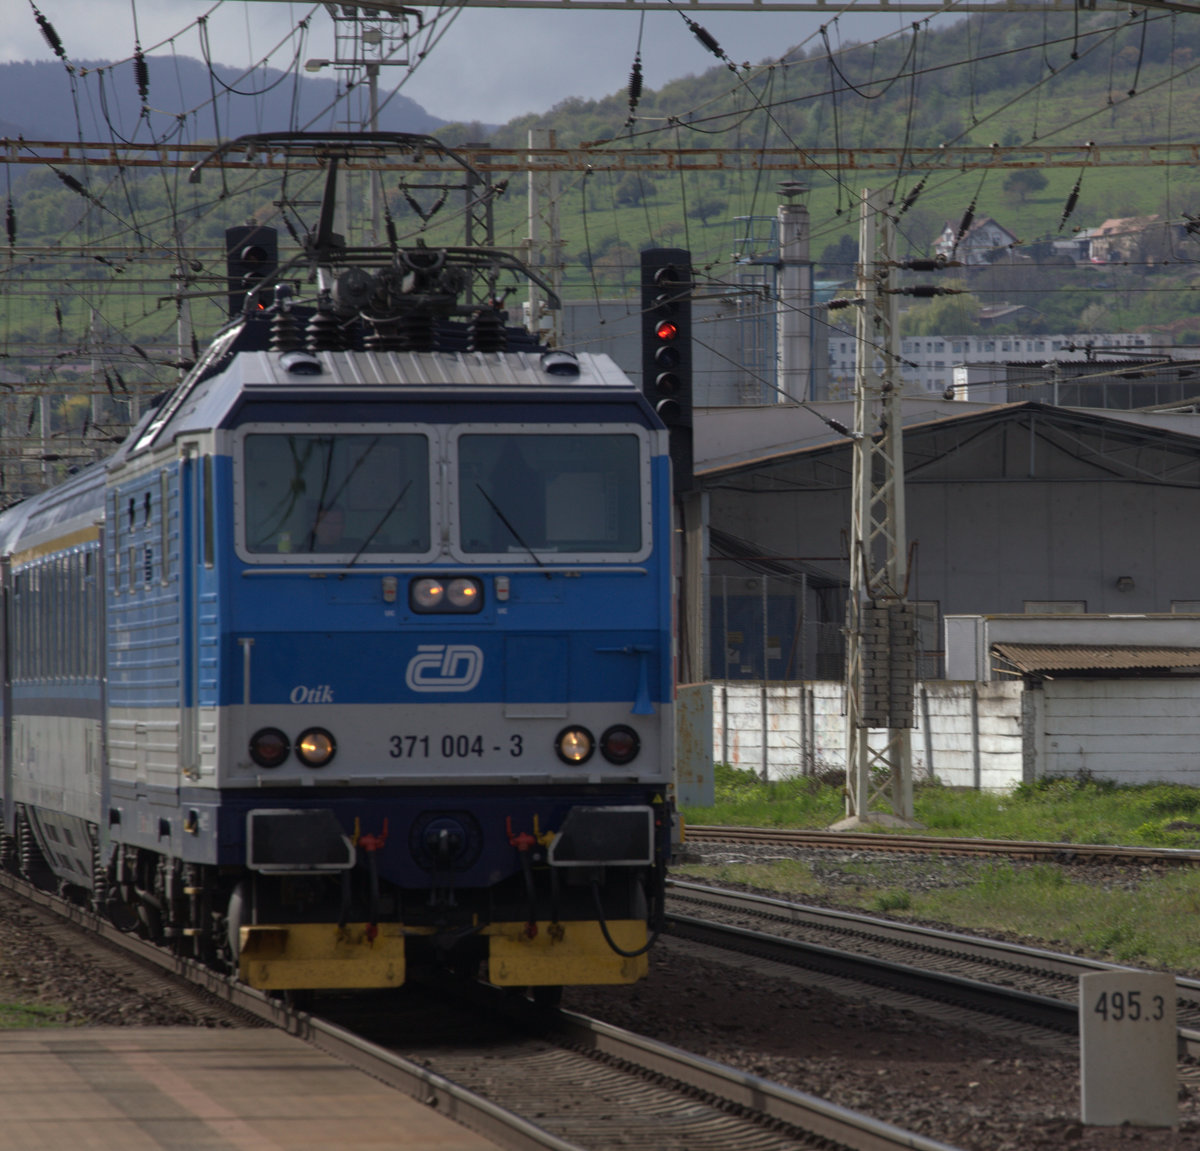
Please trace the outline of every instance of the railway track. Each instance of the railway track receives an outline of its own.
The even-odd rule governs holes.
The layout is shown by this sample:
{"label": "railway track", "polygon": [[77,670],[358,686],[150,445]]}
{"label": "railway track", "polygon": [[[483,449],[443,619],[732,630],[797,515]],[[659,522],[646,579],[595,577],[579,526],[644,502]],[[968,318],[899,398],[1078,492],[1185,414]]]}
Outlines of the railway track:
{"label": "railway track", "polygon": [[534,1013],[531,1004],[493,988],[477,987],[466,997],[449,998],[403,990],[375,997],[322,995],[311,1014],[126,934],[82,908],[0,873],[0,886],[80,927],[136,960],[204,993],[233,1012],[287,1031],[453,1118],[504,1147],[583,1151],[649,1146],[669,1151],[790,1151],[799,1147],[846,1151],[954,1151],[949,1147],[796,1091],[586,1017],[566,1012]]}
{"label": "railway track", "polygon": [[[1124,969],[1118,965],[1020,945],[672,879],[668,888],[668,929],[672,935],[949,1004],[1071,1034],[1078,1030],[1078,977],[1089,972]],[[1200,1060],[1200,980],[1176,977],[1180,1052]]]}
{"label": "railway track", "polygon": [[1148,863],[1192,866],[1200,864],[1200,850],[985,839],[960,839],[938,836],[865,832],[834,832],[796,829],[703,825],[687,825],[685,842],[700,844],[737,844],[761,847],[781,847],[1011,858],[1057,862],[1113,861],[1134,864]]}

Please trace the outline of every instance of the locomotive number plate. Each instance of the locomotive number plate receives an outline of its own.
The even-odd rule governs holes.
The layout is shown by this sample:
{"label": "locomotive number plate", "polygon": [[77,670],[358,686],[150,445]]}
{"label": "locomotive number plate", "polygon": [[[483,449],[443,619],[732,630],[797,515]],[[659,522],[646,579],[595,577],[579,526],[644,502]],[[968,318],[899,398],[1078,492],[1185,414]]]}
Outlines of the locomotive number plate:
{"label": "locomotive number plate", "polygon": [[482,758],[488,753],[496,754],[505,753],[511,757],[520,757],[524,750],[524,740],[521,734],[509,734],[503,743],[489,743],[482,735],[460,734],[430,735],[398,734],[389,736],[390,756],[397,759],[459,759]]}

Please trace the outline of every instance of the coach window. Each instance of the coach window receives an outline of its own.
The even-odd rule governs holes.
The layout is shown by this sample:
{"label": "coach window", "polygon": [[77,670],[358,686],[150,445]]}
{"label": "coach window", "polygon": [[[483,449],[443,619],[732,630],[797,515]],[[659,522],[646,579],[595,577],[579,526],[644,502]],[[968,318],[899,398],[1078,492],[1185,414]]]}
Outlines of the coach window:
{"label": "coach window", "polygon": [[431,549],[429,442],[422,433],[343,433],[250,434],[245,437],[242,472],[246,552],[260,556],[367,556],[385,554],[424,554]]}
{"label": "coach window", "polygon": [[566,434],[550,432],[531,434],[463,434],[458,437],[458,485],[459,545],[466,554],[502,554],[516,561],[531,562],[542,552],[568,555],[586,553],[631,554],[643,548],[642,451],[636,434]]}

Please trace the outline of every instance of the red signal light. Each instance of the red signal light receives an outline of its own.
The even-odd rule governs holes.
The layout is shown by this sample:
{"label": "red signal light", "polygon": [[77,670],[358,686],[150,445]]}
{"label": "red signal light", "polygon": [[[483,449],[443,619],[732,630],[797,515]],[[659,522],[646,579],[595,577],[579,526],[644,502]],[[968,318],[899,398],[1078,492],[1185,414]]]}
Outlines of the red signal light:
{"label": "red signal light", "polygon": [[670,340],[675,339],[678,335],[678,326],[674,321],[664,320],[656,324],[655,333],[656,338],[660,340]]}

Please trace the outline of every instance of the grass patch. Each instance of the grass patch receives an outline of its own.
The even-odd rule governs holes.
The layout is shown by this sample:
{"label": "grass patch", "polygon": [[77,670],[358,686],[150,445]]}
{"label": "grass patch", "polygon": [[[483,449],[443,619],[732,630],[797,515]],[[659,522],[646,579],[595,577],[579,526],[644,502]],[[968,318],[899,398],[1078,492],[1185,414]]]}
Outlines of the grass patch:
{"label": "grass patch", "polygon": [[893,864],[822,864],[816,873],[811,866],[793,861],[773,861],[761,864],[713,866],[686,865],[672,870],[678,878],[741,884],[778,896],[788,895],[870,913],[883,913],[918,922],[942,923],[982,934],[1014,935],[1049,948],[1099,957],[1114,962],[1184,972],[1200,972],[1200,871],[1189,869],[1142,877],[1131,887],[1111,888],[1074,878],[1060,868],[1039,864],[1016,867],[1004,863],[962,864],[959,883],[912,890],[897,882]]}
{"label": "grass patch", "polygon": [[[1084,775],[1040,780],[1033,784],[1020,784],[1009,793],[981,793],[930,785],[915,787],[914,811],[923,833],[961,837],[1200,849],[1200,790],[1175,784],[1156,784],[1122,787]],[[822,829],[844,816],[844,797],[840,772],[763,783],[754,772],[717,764],[714,807],[682,809],[686,823]]]}
{"label": "grass patch", "polygon": [[671,874],[681,879],[695,879],[701,882],[748,886],[765,893],[813,898],[824,893],[826,885],[816,877],[808,864],[796,860],[780,859],[766,864],[746,864],[734,863],[714,866],[684,865],[671,868]]}
{"label": "grass patch", "polygon": [[66,1009],[62,1007],[33,1004],[0,1002],[0,1030],[54,1027],[66,1026]]}
{"label": "grass patch", "polygon": [[[1171,870],[1162,875],[1147,871],[1103,872],[1083,877],[1053,866],[981,861],[901,863],[889,860],[831,860],[812,865],[792,860],[718,866],[682,866],[673,871],[682,878],[740,884],[771,893],[920,921],[944,923],[985,934],[1010,934],[1057,949],[1090,954],[1115,962],[1200,973],[1200,868]],[[1039,780],[1004,794],[964,791],[932,785],[916,788],[913,807],[923,833],[958,837],[1200,849],[1200,790],[1171,783],[1125,787],[1083,776]],[[714,807],[683,809],[688,824],[734,824],[823,829],[845,814],[841,776],[806,777],[763,784],[754,773],[718,764]],[[920,882],[906,882],[907,866],[919,871]]]}

